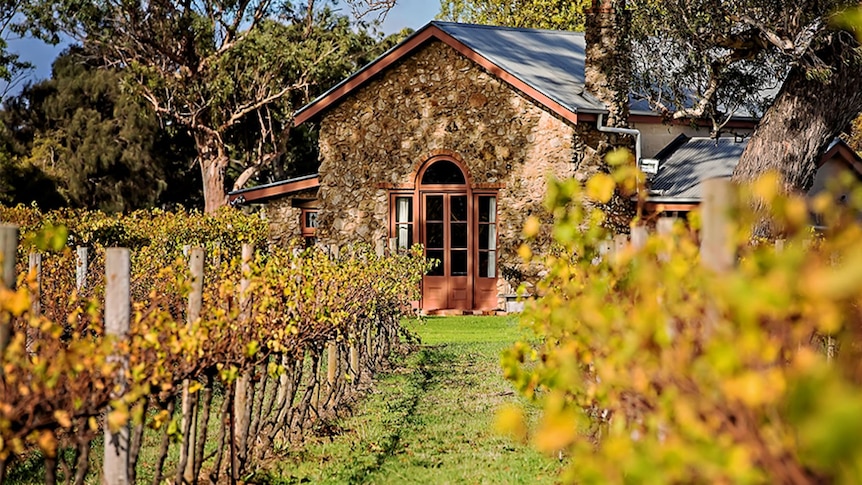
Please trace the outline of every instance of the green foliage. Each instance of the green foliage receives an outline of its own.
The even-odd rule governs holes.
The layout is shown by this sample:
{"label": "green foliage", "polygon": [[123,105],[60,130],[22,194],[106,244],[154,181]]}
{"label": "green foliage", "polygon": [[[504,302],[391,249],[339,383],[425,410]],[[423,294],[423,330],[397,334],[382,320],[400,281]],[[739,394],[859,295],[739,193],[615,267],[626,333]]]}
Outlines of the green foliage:
{"label": "green foliage", "polygon": [[862,114],[861,114],[855,118],[851,124],[849,132],[842,135],[850,147],[858,153],[862,154]]}
{"label": "green foliage", "polygon": [[289,160],[287,143],[293,111],[351,72],[378,51],[378,37],[369,32],[366,24],[351,24],[346,17],[336,14],[327,1],[303,5],[295,2],[205,0],[201,2],[125,2],[118,4],[97,1],[51,0],[31,15],[34,28],[43,31],[61,31],[83,42],[108,65],[123,67],[122,74],[136,101],[146,101],[163,122],[188,132],[192,137],[203,178],[205,212],[212,212],[226,203],[225,192],[229,184],[240,188],[260,173]]}
{"label": "green foliage", "polygon": [[584,29],[585,10],[591,6],[591,0],[570,1],[566,0],[519,0],[514,2],[503,0],[441,0],[441,12],[438,17],[444,20],[516,27],[579,31]]}
{"label": "green foliage", "polygon": [[[82,48],[72,47],[54,62],[52,78],[27,88],[17,97],[10,100],[2,114],[9,151],[14,155],[3,178],[10,191],[7,203],[34,202],[47,209],[63,206],[118,212],[181,202],[194,203],[195,195],[187,187],[195,183],[195,172],[189,170],[192,156],[191,140],[160,126],[153,112],[123,89],[121,76],[115,71],[95,64]],[[184,193],[179,200],[170,198],[180,185]],[[51,188],[41,190],[39,185]]]}
{"label": "green foliage", "polygon": [[[549,274],[538,287],[540,298],[528,303],[523,319],[540,340],[540,344],[518,343],[503,357],[504,372],[522,393],[543,403],[544,414],[531,439],[546,452],[566,451],[572,458],[564,480],[579,483],[799,483],[817,482],[858,483],[862,478],[862,377],[859,371],[860,306],[862,293],[862,260],[857,249],[862,230],[855,220],[862,206],[862,191],[856,189],[850,202],[840,205],[824,194],[811,201],[779,195],[777,177],[769,175],[741,193],[740,208],[731,209],[731,242],[739,263],[727,273],[716,273],[701,264],[697,239],[702,217],[694,212],[687,226],[678,222],[669,236],[652,235],[641,249],[629,246],[611,255],[605,251],[609,234],[602,224],[604,213],[583,203],[605,200],[607,188],[633,186],[630,172],[587,182],[586,189],[573,180],[553,183],[546,203],[555,216],[554,237],[561,251],[541,259]],[[752,240],[751,229],[761,216],[747,209],[756,199],[766,204],[785,239],[780,249],[768,242]],[[810,210],[824,219],[827,230],[818,236],[809,229]],[[517,412],[503,416],[509,429],[519,427]]]}

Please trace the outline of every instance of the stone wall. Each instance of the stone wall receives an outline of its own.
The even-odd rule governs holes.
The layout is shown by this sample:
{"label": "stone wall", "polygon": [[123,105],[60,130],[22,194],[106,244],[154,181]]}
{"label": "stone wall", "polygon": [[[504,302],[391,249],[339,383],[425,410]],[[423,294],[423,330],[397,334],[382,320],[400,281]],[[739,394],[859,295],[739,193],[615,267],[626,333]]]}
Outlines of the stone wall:
{"label": "stone wall", "polygon": [[521,230],[528,215],[544,213],[542,206],[549,175],[564,178],[576,174],[575,129],[444,44],[435,40],[348,97],[323,116],[320,133],[321,178],[319,238],[323,244],[372,241],[388,236],[388,188],[394,186],[413,187],[416,172],[434,152],[447,151],[458,155],[467,167],[473,185],[487,184],[500,187],[498,203],[499,265],[501,269],[518,269],[519,261],[515,251],[522,241]]}
{"label": "stone wall", "polygon": [[294,207],[295,201],[304,201],[316,199],[318,188],[298,192],[287,197],[280,197],[269,201],[266,205],[266,216],[269,223],[269,242],[277,246],[287,247],[299,239],[301,233],[300,218],[302,209],[298,207]]}

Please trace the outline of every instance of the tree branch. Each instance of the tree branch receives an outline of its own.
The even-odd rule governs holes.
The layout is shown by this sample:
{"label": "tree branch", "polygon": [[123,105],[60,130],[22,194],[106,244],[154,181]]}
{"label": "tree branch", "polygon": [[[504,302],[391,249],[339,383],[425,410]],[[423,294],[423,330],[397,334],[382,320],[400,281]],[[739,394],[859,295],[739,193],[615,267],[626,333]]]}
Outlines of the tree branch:
{"label": "tree branch", "polygon": [[301,88],[301,86],[295,85],[286,87],[276,93],[263,98],[240,107],[222,124],[217,129],[217,131],[222,132],[237,122],[246,115],[262,107],[279,99],[292,90]]}

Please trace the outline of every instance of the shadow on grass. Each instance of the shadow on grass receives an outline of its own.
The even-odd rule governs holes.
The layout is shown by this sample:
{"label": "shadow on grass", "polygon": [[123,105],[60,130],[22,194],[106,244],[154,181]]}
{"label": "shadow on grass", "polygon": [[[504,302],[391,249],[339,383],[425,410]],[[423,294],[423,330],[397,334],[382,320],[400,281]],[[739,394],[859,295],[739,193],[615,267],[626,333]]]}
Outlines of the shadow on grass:
{"label": "shadow on grass", "polygon": [[383,423],[391,432],[381,438],[375,452],[375,460],[344,471],[340,477],[347,483],[361,483],[381,468],[386,461],[399,453],[402,434],[412,426],[422,424],[417,422],[419,416],[415,411],[422,397],[428,393],[439,380],[438,377],[445,375],[458,358],[457,354],[447,350],[445,345],[423,347],[409,359],[411,361],[407,367],[415,370],[406,375],[406,383],[401,389],[401,394],[388,401],[385,405],[385,417]]}

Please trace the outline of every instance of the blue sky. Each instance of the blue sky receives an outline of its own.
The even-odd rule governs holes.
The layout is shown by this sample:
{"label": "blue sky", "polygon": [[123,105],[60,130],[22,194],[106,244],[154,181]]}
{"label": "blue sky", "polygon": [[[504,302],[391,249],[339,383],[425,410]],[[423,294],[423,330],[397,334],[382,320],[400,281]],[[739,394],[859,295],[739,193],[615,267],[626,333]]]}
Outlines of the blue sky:
{"label": "blue sky", "polygon": [[[397,6],[390,11],[383,22],[382,29],[387,34],[399,31],[406,27],[417,29],[433,19],[439,11],[440,5],[439,0],[398,0]],[[36,67],[28,77],[28,82],[35,82],[50,77],[51,67],[52,62],[65,46],[52,46],[33,39],[25,38],[10,41],[10,50],[17,53],[25,60],[33,63]],[[343,9],[349,8],[342,5]]]}

